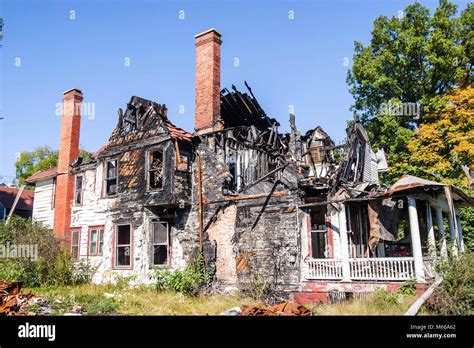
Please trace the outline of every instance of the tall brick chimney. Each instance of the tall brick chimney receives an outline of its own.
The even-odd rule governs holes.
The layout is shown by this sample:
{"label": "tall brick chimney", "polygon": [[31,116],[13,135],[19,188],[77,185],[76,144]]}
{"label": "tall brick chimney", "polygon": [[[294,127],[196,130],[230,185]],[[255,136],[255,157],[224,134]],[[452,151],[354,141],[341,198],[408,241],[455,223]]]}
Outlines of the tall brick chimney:
{"label": "tall brick chimney", "polygon": [[62,115],[58,161],[58,175],[56,181],[56,194],[53,231],[56,237],[60,239],[63,247],[69,248],[70,236],[71,205],[73,200],[74,184],[74,176],[69,173],[70,164],[78,158],[81,116],[81,108],[83,97],[82,92],[78,89],[72,89],[65,92],[63,96]]}
{"label": "tall brick chimney", "polygon": [[213,28],[195,36],[196,58],[196,85],[195,108],[195,130],[197,134],[202,134],[213,131],[215,126],[222,127],[215,122],[219,119],[220,113],[220,64],[221,34]]}

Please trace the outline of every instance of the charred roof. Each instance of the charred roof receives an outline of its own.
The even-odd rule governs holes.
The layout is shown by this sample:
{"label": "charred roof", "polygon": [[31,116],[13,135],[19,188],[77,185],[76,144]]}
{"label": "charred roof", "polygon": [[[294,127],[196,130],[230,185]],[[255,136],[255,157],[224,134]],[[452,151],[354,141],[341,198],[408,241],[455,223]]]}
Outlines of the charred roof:
{"label": "charred roof", "polygon": [[226,128],[245,126],[252,126],[252,125],[261,130],[266,130],[275,125],[278,126],[280,125],[276,119],[268,117],[254,95],[249,85],[245,82],[248,93],[241,93],[233,84],[231,90],[224,88],[221,92],[221,117],[224,122]]}

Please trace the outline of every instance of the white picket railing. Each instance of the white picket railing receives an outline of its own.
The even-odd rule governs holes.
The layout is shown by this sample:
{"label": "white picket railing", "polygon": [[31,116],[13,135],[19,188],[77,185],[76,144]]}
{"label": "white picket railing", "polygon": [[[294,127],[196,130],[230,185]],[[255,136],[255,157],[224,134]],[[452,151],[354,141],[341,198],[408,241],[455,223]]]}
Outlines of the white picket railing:
{"label": "white picket railing", "polygon": [[414,261],[414,257],[394,257],[390,258],[355,258],[349,259],[350,271],[350,278],[356,280],[407,280],[415,278]]}
{"label": "white picket railing", "polygon": [[[390,258],[349,258],[350,274],[351,280],[382,280],[401,281],[415,278],[414,261],[414,257],[394,257]],[[310,259],[306,261],[307,267],[306,279],[333,280],[338,280],[342,279],[342,263],[340,259]],[[424,266],[426,270],[427,265]]]}
{"label": "white picket railing", "polygon": [[326,279],[337,280],[342,279],[342,264],[340,259],[311,259],[307,261],[308,270],[307,279]]}

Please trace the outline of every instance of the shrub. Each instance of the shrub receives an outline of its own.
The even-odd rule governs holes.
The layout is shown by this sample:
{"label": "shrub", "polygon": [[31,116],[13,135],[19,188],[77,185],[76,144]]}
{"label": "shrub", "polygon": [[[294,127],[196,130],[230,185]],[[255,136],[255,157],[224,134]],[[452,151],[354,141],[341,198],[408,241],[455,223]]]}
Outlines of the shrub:
{"label": "shrub", "polygon": [[60,252],[55,259],[53,264],[49,270],[48,279],[48,284],[55,285],[67,285],[75,283],[75,265],[69,253],[64,252]]}
{"label": "shrub", "polygon": [[155,287],[157,291],[169,289],[183,295],[196,296],[201,291],[208,287],[212,284],[212,276],[201,255],[192,261],[183,271],[179,270],[172,272],[166,269],[158,269],[155,273]]}
{"label": "shrub", "polygon": [[441,262],[437,266],[437,270],[444,278],[441,284],[435,291],[431,300],[425,305],[429,312],[438,315],[474,315],[474,253],[467,253],[458,258],[454,258]]}
{"label": "shrub", "polygon": [[83,266],[77,266],[70,256],[68,252],[61,252],[60,246],[58,241],[54,236],[51,230],[40,223],[27,219],[16,216],[12,216],[8,224],[0,222],[0,245],[36,245],[38,254],[37,260],[26,258],[8,258],[0,259],[0,279],[11,282],[16,281],[23,281],[25,286],[34,287],[42,285],[68,285],[88,281],[91,277],[90,270]]}

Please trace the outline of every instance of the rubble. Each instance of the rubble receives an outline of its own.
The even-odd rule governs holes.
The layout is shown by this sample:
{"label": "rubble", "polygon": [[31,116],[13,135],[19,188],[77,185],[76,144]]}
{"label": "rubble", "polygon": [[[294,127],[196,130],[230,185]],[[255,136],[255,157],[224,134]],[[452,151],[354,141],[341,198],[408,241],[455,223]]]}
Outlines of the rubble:
{"label": "rubble", "polygon": [[242,312],[241,308],[239,307],[233,307],[221,313],[220,315],[229,316],[237,316],[241,314]]}
{"label": "rubble", "polygon": [[21,315],[20,310],[24,306],[28,305],[28,300],[34,295],[30,292],[21,294],[20,291],[23,283],[19,282],[7,283],[9,282],[0,281],[0,314],[7,315]]}
{"label": "rubble", "polygon": [[255,305],[247,307],[244,310],[239,316],[310,316],[311,312],[305,307],[296,303],[291,301],[287,301],[274,306],[269,307],[265,307],[261,305]]}

